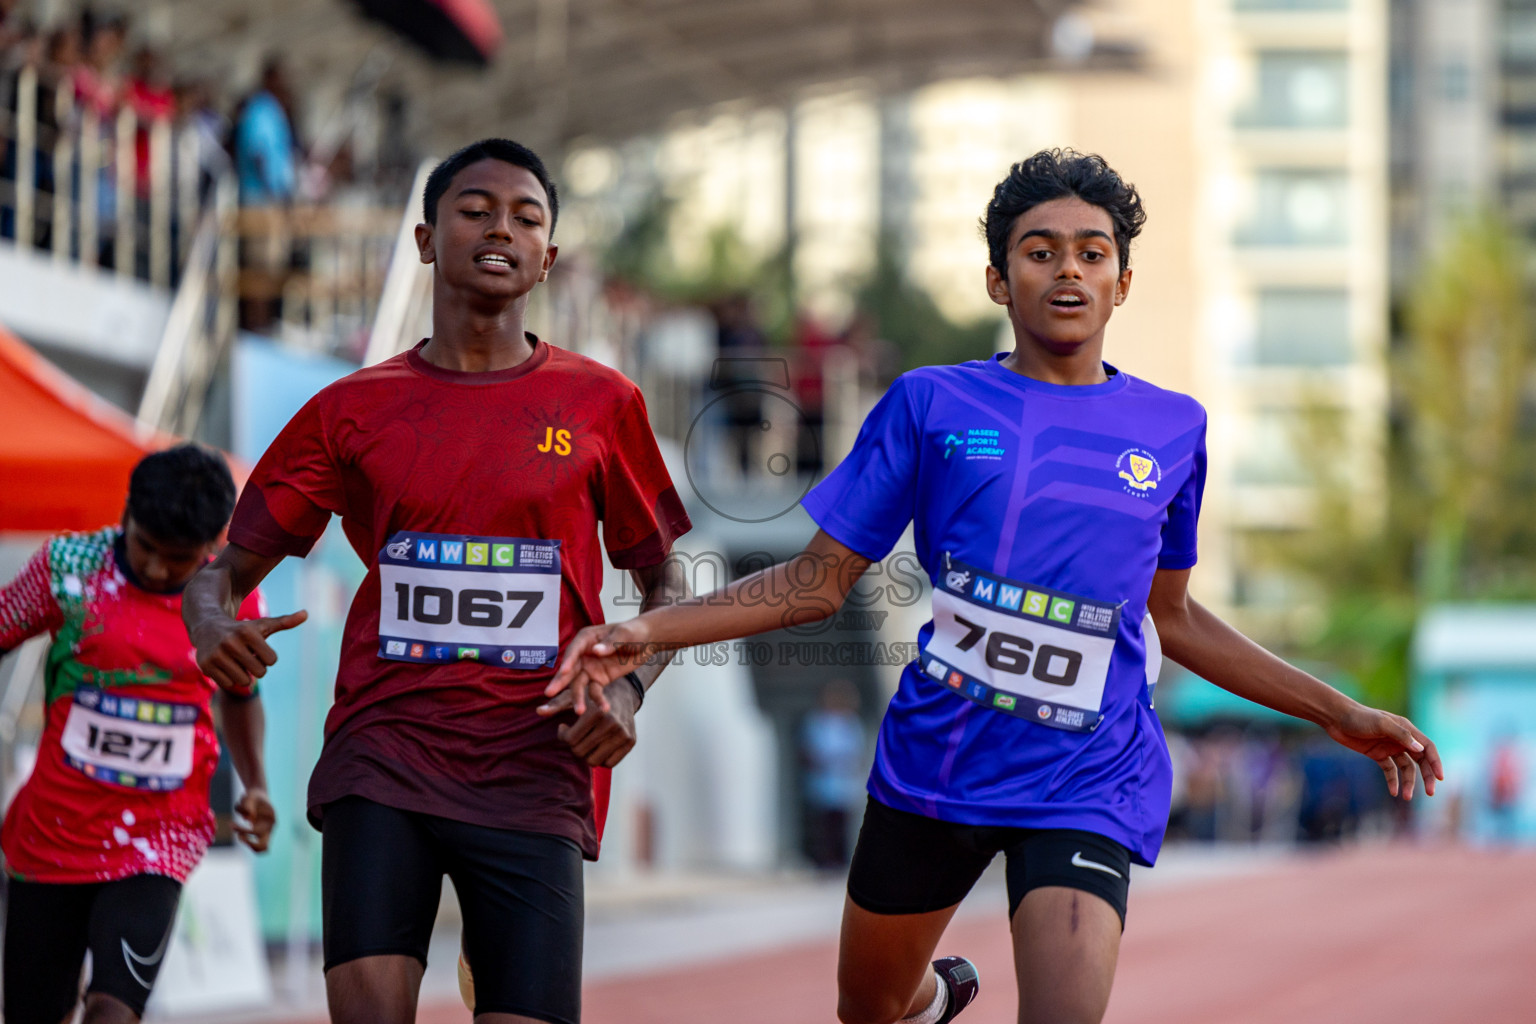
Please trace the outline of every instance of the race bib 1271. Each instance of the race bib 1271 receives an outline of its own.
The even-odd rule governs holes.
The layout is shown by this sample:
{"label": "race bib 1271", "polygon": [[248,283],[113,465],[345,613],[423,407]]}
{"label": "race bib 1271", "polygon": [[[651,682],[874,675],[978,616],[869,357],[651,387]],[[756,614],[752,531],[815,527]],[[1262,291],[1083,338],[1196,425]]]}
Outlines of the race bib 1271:
{"label": "race bib 1271", "polygon": [[920,658],[925,673],[967,698],[989,708],[1066,731],[1090,731],[1098,725],[1121,613],[1119,605],[1008,579],[949,559],[933,594],[933,632]]}
{"label": "race bib 1271", "polygon": [[90,685],[77,687],[60,741],[67,764],[99,782],[141,790],[167,791],[181,788],[192,772],[196,722],[200,714],[198,706],[118,696]]}
{"label": "race bib 1271", "polygon": [[381,658],[422,663],[474,660],[519,669],[537,669],[553,666],[558,651],[561,572],[559,540],[434,534],[403,531],[392,536],[378,556],[381,587],[379,654]]}

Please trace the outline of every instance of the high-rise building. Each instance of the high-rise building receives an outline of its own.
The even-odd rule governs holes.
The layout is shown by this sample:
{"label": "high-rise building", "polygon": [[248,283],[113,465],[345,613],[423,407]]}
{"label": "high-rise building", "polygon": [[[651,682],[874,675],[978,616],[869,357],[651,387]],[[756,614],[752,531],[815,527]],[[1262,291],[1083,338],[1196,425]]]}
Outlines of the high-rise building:
{"label": "high-rise building", "polygon": [[1391,164],[1393,207],[1393,279],[1398,292],[1408,289],[1423,257],[1457,218],[1481,209],[1494,210],[1521,235],[1536,238],[1536,3],[1531,0],[1393,0],[1391,7]]}

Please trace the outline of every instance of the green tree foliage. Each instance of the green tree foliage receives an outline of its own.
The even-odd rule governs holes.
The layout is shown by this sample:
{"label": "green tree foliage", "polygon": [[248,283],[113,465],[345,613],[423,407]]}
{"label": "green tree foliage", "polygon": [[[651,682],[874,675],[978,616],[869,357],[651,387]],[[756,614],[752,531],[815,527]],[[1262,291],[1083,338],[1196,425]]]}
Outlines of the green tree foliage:
{"label": "green tree foliage", "polygon": [[893,240],[883,238],[877,247],[877,257],[872,273],[856,293],[856,303],[861,310],[875,319],[877,335],[894,345],[901,355],[902,369],[990,357],[995,351],[1001,319],[985,318],[959,325],[944,314],[926,290],[914,284],[905,272]]}
{"label": "green tree foliage", "polygon": [[734,225],[718,225],[709,233],[705,257],[693,267],[678,263],[671,238],[675,201],[658,190],[631,216],[605,252],[604,267],[608,274],[669,302],[709,307],[735,295],[748,295],[769,339],[781,342],[787,337],[793,314],[791,279],[786,249],[763,256],[753,252]]}
{"label": "green tree foliage", "polygon": [[1425,265],[1404,303],[1402,335],[1390,358],[1391,413],[1379,491],[1363,494],[1350,466],[1351,447],[1337,416],[1319,412],[1305,419],[1301,450],[1316,453],[1309,473],[1317,495],[1316,529],[1271,545],[1267,555],[1310,580],[1323,596],[1326,626],[1303,647],[1360,678],[1367,698],[1401,708],[1406,702],[1410,639],[1419,612],[1430,603],[1449,600],[1536,599],[1536,430],[1531,387],[1536,351],[1526,273],[1527,249],[1500,221],[1486,215],[1457,226]]}

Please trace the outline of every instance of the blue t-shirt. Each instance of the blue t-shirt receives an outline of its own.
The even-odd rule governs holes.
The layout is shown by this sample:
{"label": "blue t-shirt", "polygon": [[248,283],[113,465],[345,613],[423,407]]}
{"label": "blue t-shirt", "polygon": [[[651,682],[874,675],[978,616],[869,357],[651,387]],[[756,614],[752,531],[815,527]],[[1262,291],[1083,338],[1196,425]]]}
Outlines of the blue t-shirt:
{"label": "blue t-shirt", "polygon": [[278,99],[270,92],[262,91],[253,96],[247,104],[236,128],[236,166],[242,202],[248,205],[270,205],[291,199],[296,189],[297,171],[293,137],[287,114]]}
{"label": "blue t-shirt", "polygon": [[1090,830],[1124,844],[1138,862],[1152,864],[1161,845],[1169,808],[1171,773],[1167,746],[1148,691],[1143,620],[1154,573],[1195,565],[1197,520],[1205,476],[1205,410],[1193,399],[1115,371],[1104,384],[1067,386],[1037,381],[1002,367],[1000,358],[919,369],[899,377],[866,420],[850,455],[803,500],[804,508],[827,534],[866,558],[883,559],[912,521],[917,555],[935,586],[934,617],[918,633],[925,654],[905,668],[880,730],[868,791],[887,806],[961,824]]}

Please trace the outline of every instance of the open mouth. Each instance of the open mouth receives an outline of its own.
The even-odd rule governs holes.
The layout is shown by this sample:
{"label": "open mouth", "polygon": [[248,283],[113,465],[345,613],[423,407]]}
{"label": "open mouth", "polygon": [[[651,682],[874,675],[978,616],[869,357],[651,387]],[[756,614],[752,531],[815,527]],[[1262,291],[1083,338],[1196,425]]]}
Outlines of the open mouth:
{"label": "open mouth", "polygon": [[512,261],[503,255],[492,253],[488,253],[475,257],[475,263],[479,265],[509,270],[513,267]]}
{"label": "open mouth", "polygon": [[1055,296],[1049,300],[1049,304],[1058,310],[1069,311],[1080,309],[1086,307],[1087,303],[1086,299],[1079,295],[1068,293]]}

